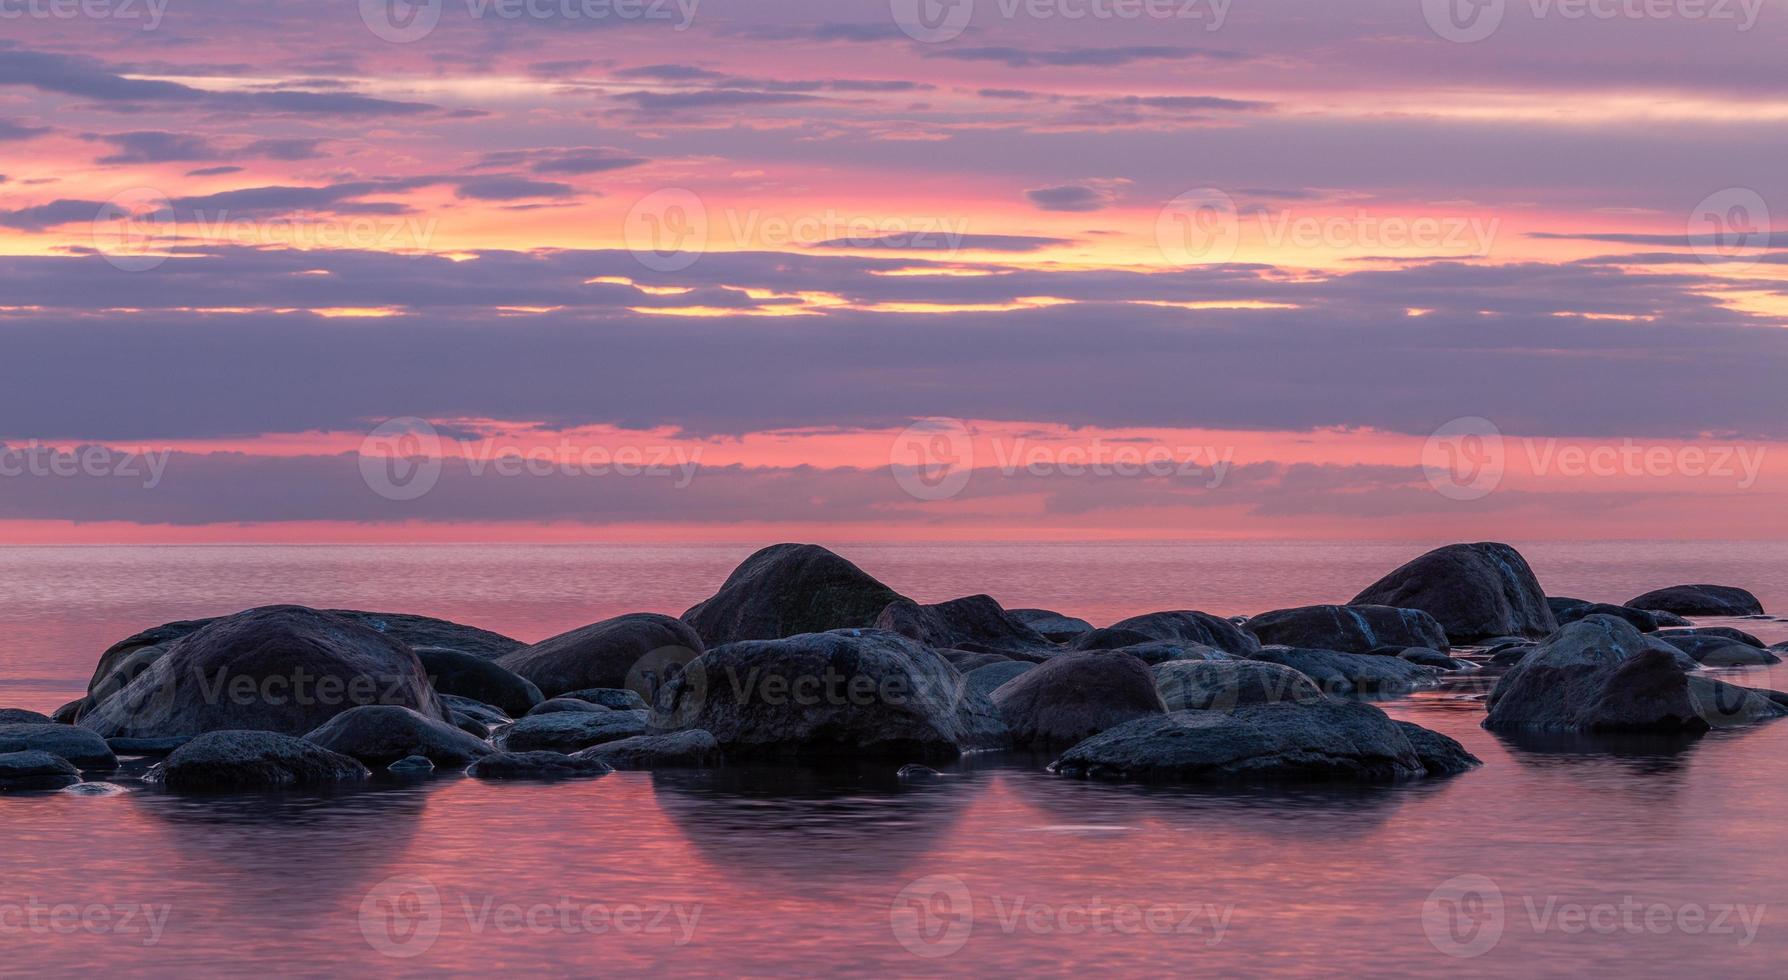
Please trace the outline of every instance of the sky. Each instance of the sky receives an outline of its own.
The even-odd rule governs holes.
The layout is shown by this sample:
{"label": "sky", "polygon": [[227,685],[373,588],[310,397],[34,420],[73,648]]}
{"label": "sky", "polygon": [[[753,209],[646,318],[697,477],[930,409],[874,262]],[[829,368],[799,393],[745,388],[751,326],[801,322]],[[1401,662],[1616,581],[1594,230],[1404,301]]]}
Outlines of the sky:
{"label": "sky", "polygon": [[1788,0],[203,0],[0,0],[0,542],[1209,538],[1788,538],[1788,243],[1769,224],[1788,210]]}

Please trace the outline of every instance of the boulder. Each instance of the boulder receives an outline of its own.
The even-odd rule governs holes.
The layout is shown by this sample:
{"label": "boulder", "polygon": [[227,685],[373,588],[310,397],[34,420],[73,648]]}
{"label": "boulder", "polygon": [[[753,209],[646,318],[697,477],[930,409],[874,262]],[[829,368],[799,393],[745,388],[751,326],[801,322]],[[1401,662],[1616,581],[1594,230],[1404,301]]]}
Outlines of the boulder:
{"label": "boulder", "polygon": [[661,614],[635,613],[609,619],[574,630],[508,654],[496,662],[533,682],[547,698],[556,697],[571,691],[590,688],[627,688],[651,701],[656,690],[704,649],[701,639],[687,623]]}
{"label": "boulder", "polygon": [[905,598],[846,560],[824,548],[814,545],[778,544],[753,554],[734,570],[715,595],[686,611],[682,617],[710,646],[747,640],[769,640],[846,628],[870,628],[887,605]]}
{"label": "boulder", "polygon": [[1759,601],[1752,593],[1740,588],[1716,585],[1701,584],[1670,587],[1649,592],[1628,601],[1625,605],[1648,610],[1661,610],[1687,617],[1762,615],[1764,611]]}
{"label": "boulder", "polygon": [[162,757],[168,755],[197,736],[176,736],[178,737],[145,739],[135,738],[113,738],[104,740],[115,755],[122,757]]}
{"label": "boulder", "polygon": [[989,698],[993,691],[1007,682],[1035,668],[1036,664],[1028,662],[1007,660],[999,663],[990,664],[967,671],[963,676],[968,689],[976,694]]}
{"label": "boulder", "polygon": [[1001,654],[947,649],[938,651],[960,672],[965,675],[981,667],[999,663],[1023,662],[1030,663],[1041,662],[1032,660],[1016,661],[1012,657]]}
{"label": "boulder", "polygon": [[1040,633],[1009,614],[989,595],[976,595],[923,606],[906,598],[892,602],[878,615],[873,627],[901,634],[922,644],[938,649],[970,647],[988,652],[1023,651],[1047,656],[1056,652],[1055,644]]}
{"label": "boulder", "polygon": [[1188,661],[1163,664],[1154,670],[1154,684],[1167,710],[1230,710],[1241,705],[1284,701],[1321,699],[1322,693],[1310,679],[1296,670],[1277,664],[1259,661],[1231,659],[1218,661]]}
{"label": "boulder", "polygon": [[1658,637],[1668,640],[1676,636],[1708,636],[1721,637],[1755,647],[1764,648],[1765,644],[1753,634],[1732,627],[1718,626],[1703,626],[1699,627],[1659,630]]}
{"label": "boulder", "polygon": [[1393,722],[1406,736],[1429,776],[1445,776],[1458,774],[1481,765],[1481,761],[1467,750],[1455,739],[1413,723],[1399,720]]}
{"label": "boulder", "polygon": [[1475,666],[1471,662],[1454,658],[1435,649],[1415,647],[1402,650],[1397,654],[1400,658],[1419,665],[1433,667],[1446,671],[1469,669]]}
{"label": "boulder", "polygon": [[1122,629],[1105,626],[1080,635],[1070,642],[1070,648],[1077,651],[1115,650],[1144,645],[1157,642],[1172,642],[1159,640],[1155,635],[1132,629]]}
{"label": "boulder", "polygon": [[80,771],[70,762],[50,753],[41,751],[21,751],[17,752],[0,752],[0,792],[30,792],[59,790],[82,782]]}
{"label": "boulder", "polygon": [[997,688],[990,697],[1009,731],[1013,744],[1022,747],[1069,746],[1090,736],[1145,715],[1159,715],[1166,710],[1147,665],[1130,656],[1108,652],[1086,652],[1061,655]]}
{"label": "boulder", "polygon": [[1093,625],[1085,620],[1044,609],[1008,609],[1009,615],[1033,629],[1055,644],[1068,643],[1080,635],[1092,631]]}
{"label": "boulder", "polygon": [[472,699],[453,695],[440,695],[444,707],[454,715],[476,720],[493,727],[511,723],[514,718],[498,707]]}
{"label": "boulder", "polygon": [[1227,619],[1196,611],[1167,611],[1134,616],[1114,624],[1109,629],[1134,631],[1155,640],[1164,640],[1213,647],[1236,656],[1246,656],[1259,649],[1261,644],[1255,637]]}
{"label": "boulder", "polygon": [[1342,699],[1320,698],[1314,700],[1266,702],[1240,706],[1230,711],[1183,710],[1135,720],[1074,745],[1049,769],[1065,776],[1157,782],[1333,781],[1386,782],[1450,774],[1479,763],[1460,747],[1420,735],[1422,750],[1412,743],[1408,730],[1371,705]]}
{"label": "boulder", "polygon": [[1764,694],[1691,674],[1695,664],[1673,646],[1641,633],[1621,618],[1593,616],[1566,626],[1537,647],[1504,675],[1490,694],[1484,727],[1493,731],[1612,732],[1697,732],[1775,717],[1788,711]]}
{"label": "boulder", "polygon": [[116,768],[117,761],[114,753],[103,738],[85,728],[51,723],[15,723],[0,725],[0,753],[11,753],[41,751],[63,758],[84,770],[107,770]]}
{"label": "boulder", "polygon": [[1447,633],[1432,616],[1419,610],[1369,605],[1317,605],[1271,611],[1252,617],[1244,628],[1266,645],[1323,649],[1349,653],[1367,654],[1382,646],[1427,647],[1444,651],[1450,648]]}
{"label": "boulder", "polygon": [[1688,627],[1692,625],[1691,621],[1675,613],[1653,609],[1645,611],[1651,613],[1660,627]]}
{"label": "boulder", "polygon": [[8,709],[0,709],[0,725],[21,724],[53,724],[50,717],[34,711],[6,708]]}
{"label": "boulder", "polygon": [[1138,644],[1115,648],[1084,651],[1127,655],[1135,658],[1150,666],[1176,661],[1195,661],[1235,659],[1229,654],[1213,647],[1172,641],[1151,641]]}
{"label": "boulder", "polygon": [[616,710],[643,710],[649,707],[646,701],[635,691],[623,688],[589,688],[564,693],[558,697],[573,699]]}
{"label": "boulder", "polygon": [[528,716],[567,712],[580,713],[597,713],[614,710],[609,708],[578,699],[567,697],[558,697],[543,702],[527,713]]}
{"label": "boulder", "polygon": [[1524,558],[1511,546],[1496,543],[1455,544],[1431,551],[1401,566],[1360,593],[1349,604],[1388,606],[1422,610],[1438,621],[1453,644],[1468,643],[1503,634],[1543,638],[1558,628],[1542,589]]}
{"label": "boulder", "polygon": [[86,709],[78,724],[105,737],[167,738],[226,730],[258,730],[298,735],[314,729],[341,712],[366,704],[388,704],[411,708],[427,717],[445,721],[446,715],[415,654],[398,640],[330,614],[298,606],[271,606],[219,619],[170,643],[158,659],[122,689]]}
{"label": "boulder", "polygon": [[1559,611],[1555,610],[1555,618],[1560,626],[1567,625],[1591,615],[1609,615],[1625,620],[1641,632],[1655,632],[1659,627],[1656,615],[1648,610],[1602,603],[1583,603]]}
{"label": "boulder", "polygon": [[703,730],[693,729],[666,734],[638,736],[605,743],[577,752],[573,758],[598,760],[617,770],[648,770],[672,768],[699,768],[717,765],[721,747],[711,734]]}
{"label": "boulder", "polygon": [[420,654],[427,652],[456,652],[487,660],[498,658],[524,646],[521,641],[493,632],[445,620],[409,614],[367,612],[355,610],[327,610],[332,614],[396,638]]}
{"label": "boulder", "polygon": [[462,769],[472,761],[495,751],[486,742],[444,722],[425,717],[409,709],[396,706],[373,705],[353,708],[336,716],[305,736],[307,740],[335,752],[350,756],[372,767],[382,767],[410,756],[423,756],[441,768]]}
{"label": "boulder", "polygon": [[612,768],[600,760],[574,757],[551,751],[531,751],[515,753],[507,752],[489,755],[477,761],[467,771],[468,776],[485,780],[551,780],[600,776],[613,772]]}
{"label": "boulder", "polygon": [[401,775],[421,775],[431,773],[436,769],[435,763],[426,756],[418,755],[411,755],[391,763],[386,767],[387,771]]}
{"label": "boulder", "polygon": [[432,685],[438,694],[457,696],[496,706],[509,715],[519,717],[546,699],[534,683],[495,662],[467,652],[443,649],[417,649],[416,653]]}
{"label": "boulder", "polygon": [[544,751],[570,753],[602,743],[644,734],[647,726],[647,711],[617,711],[602,709],[592,713],[573,712],[551,713],[526,717],[495,733],[493,743],[504,752],[517,753]]}
{"label": "boulder", "polygon": [[936,652],[898,634],[875,630],[838,630],[774,640],[743,641],[708,650],[670,684],[667,697],[654,705],[653,734],[693,728],[709,731],[729,758],[883,758],[891,756],[953,758],[965,750],[996,747],[1005,734],[993,705],[967,687],[959,673]]}
{"label": "boulder", "polygon": [[1548,607],[1553,613],[1555,620],[1562,622],[1559,618],[1565,612],[1572,609],[1593,604],[1590,600],[1571,597],[1548,596],[1546,600]]}
{"label": "boulder", "polygon": [[1687,654],[1698,663],[1710,667],[1730,667],[1774,664],[1781,662],[1781,658],[1768,650],[1723,635],[1703,634],[1658,634],[1659,639]]}
{"label": "boulder", "polygon": [[72,725],[78,720],[79,714],[86,704],[86,698],[81,698],[63,705],[56,709],[50,716],[52,722],[59,724]]}
{"label": "boulder", "polygon": [[1307,676],[1326,694],[1401,694],[1434,684],[1441,670],[1393,657],[1301,648],[1266,647],[1250,659],[1286,666]]}
{"label": "boulder", "polygon": [[165,761],[149,770],[144,779],[176,791],[255,790],[328,785],[364,779],[371,773],[355,759],[326,749],[306,740],[267,731],[236,731],[220,730],[204,733],[173,752]]}

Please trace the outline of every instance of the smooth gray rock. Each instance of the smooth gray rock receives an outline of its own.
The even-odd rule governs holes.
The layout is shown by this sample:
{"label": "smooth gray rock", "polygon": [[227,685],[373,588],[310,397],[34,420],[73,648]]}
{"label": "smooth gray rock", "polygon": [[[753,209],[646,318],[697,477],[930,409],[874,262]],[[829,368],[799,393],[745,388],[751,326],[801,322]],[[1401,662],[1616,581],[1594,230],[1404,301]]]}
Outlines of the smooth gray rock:
{"label": "smooth gray rock", "polygon": [[931,605],[921,605],[905,598],[892,602],[880,612],[874,624],[875,628],[898,633],[925,645],[938,649],[971,647],[990,652],[1021,651],[1047,656],[1056,652],[1056,645],[1039,632],[1009,614],[989,595],[974,595]]}
{"label": "smooth gray rock", "polygon": [[510,753],[545,751],[571,753],[602,743],[640,735],[646,733],[647,711],[616,711],[604,709],[593,713],[569,712],[528,716],[495,733],[493,741],[497,748]]}
{"label": "smooth gray rock", "polygon": [[472,765],[466,774],[477,779],[500,781],[511,780],[551,780],[594,777],[609,774],[614,769],[599,760],[573,757],[562,753],[549,751],[530,751],[517,753],[505,752],[487,756]]}
{"label": "smooth gray rock", "polygon": [[677,619],[659,614],[635,613],[609,619],[559,635],[499,658],[498,664],[532,681],[548,699],[571,691],[593,688],[626,688],[634,691],[650,702],[655,692],[672,676],[703,651],[702,640],[690,626]]}
{"label": "smooth gray rock", "polygon": [[1215,661],[1184,661],[1163,664],[1154,669],[1155,686],[1167,710],[1230,710],[1241,705],[1285,701],[1315,700],[1323,694],[1309,678],[1294,669],[1278,664],[1251,660],[1231,659]]}
{"label": "smooth gray rock", "polygon": [[1569,606],[1561,610],[1554,606],[1555,619],[1561,627],[1591,615],[1610,615],[1624,620],[1642,632],[1654,632],[1660,628],[1656,614],[1648,610],[1604,603],[1586,603]]}
{"label": "smooth gray rock", "polygon": [[1298,648],[1268,647],[1255,654],[1252,659],[1286,666],[1307,676],[1326,694],[1390,694],[1405,693],[1434,684],[1442,671],[1395,657]]}
{"label": "smooth gray rock", "polygon": [[217,620],[170,643],[158,659],[121,690],[86,709],[78,724],[105,737],[168,738],[222,730],[259,730],[301,735],[347,709],[368,704],[394,704],[443,721],[447,717],[415,654],[400,641],[334,615],[298,606],[274,606],[255,609]]}
{"label": "smooth gray rock", "polygon": [[1710,634],[1678,634],[1670,635],[1659,633],[1658,639],[1686,653],[1698,663],[1711,667],[1753,666],[1780,663],[1782,658],[1758,646],[1753,646],[1727,636]]}
{"label": "smooth gray rock", "polygon": [[1431,551],[1403,565],[1358,594],[1350,605],[1379,605],[1423,610],[1439,622],[1453,644],[1470,643],[1489,637],[1505,635],[1545,637],[1558,628],[1542,589],[1524,558],[1511,546],[1497,543],[1453,544]]}
{"label": "smooth gray rock", "polygon": [[305,736],[307,740],[333,751],[355,758],[372,767],[383,767],[409,756],[424,756],[442,768],[462,769],[471,762],[495,751],[486,742],[447,723],[425,717],[407,708],[375,705],[358,707],[339,714]]}
{"label": "smooth gray rock", "polygon": [[267,731],[211,731],[194,738],[145,774],[145,780],[176,791],[249,790],[329,785],[362,780],[371,774],[355,759],[333,752],[306,740]]}
{"label": "smooth gray rock", "polygon": [[1657,636],[1666,640],[1678,636],[1710,636],[1727,638],[1753,647],[1762,648],[1766,646],[1761,640],[1751,633],[1733,627],[1719,626],[1703,626],[1701,627],[1681,628],[1660,630]]}
{"label": "smooth gray rock", "polygon": [[17,751],[13,752],[0,752],[0,792],[43,792],[59,790],[82,782],[80,772],[71,762],[50,753],[41,751]]}
{"label": "smooth gray rock", "polygon": [[1404,733],[1429,776],[1447,776],[1465,772],[1482,764],[1480,760],[1465,749],[1461,743],[1450,737],[1410,722],[1397,720],[1393,723]]}
{"label": "smooth gray rock", "polygon": [[643,710],[650,707],[638,692],[626,689],[604,688],[592,688],[573,691],[558,695],[562,698],[569,698],[616,710]]}
{"label": "smooth gray rock", "polygon": [[671,683],[668,697],[653,707],[653,734],[697,727],[711,732],[729,758],[788,758],[953,758],[964,751],[1002,745],[1004,729],[992,704],[968,687],[959,673],[937,652],[896,633],[874,630],[839,630],[780,639],[741,642],[710,649]]}
{"label": "smooth gray rock", "polygon": [[681,618],[696,630],[708,646],[751,640],[769,640],[839,629],[871,627],[887,605],[905,598],[838,555],[817,545],[779,544],[758,551],[738,566],[713,596],[686,611]]}
{"label": "smooth gray rock", "polygon": [[1740,588],[1716,585],[1699,584],[1676,586],[1652,591],[1629,600],[1625,605],[1648,610],[1661,610],[1687,617],[1762,615],[1764,611],[1759,601],[1752,593]]}
{"label": "smooth gray rock", "polygon": [[1007,682],[1035,668],[1038,665],[1030,662],[1006,660],[1002,662],[990,664],[967,671],[963,676],[968,688],[975,693],[984,697],[990,697],[993,691]]}
{"label": "smooth gray rock", "polygon": [[1014,662],[1035,663],[1041,661],[1033,660],[1014,661],[1014,658],[1002,654],[946,649],[938,650],[960,673],[965,675],[981,667],[1001,663],[1010,663]]}
{"label": "smooth gray rock", "polygon": [[1145,643],[1106,650],[1087,651],[1131,656],[1151,666],[1177,661],[1198,661],[1235,659],[1231,654],[1208,646],[1170,641],[1152,641]]}
{"label": "smooth gray rock", "polygon": [[439,694],[463,697],[494,706],[512,716],[521,716],[546,699],[539,688],[529,680],[493,661],[474,654],[456,650],[434,649],[420,649],[416,652],[432,685]]}
{"label": "smooth gray rock", "polygon": [[108,770],[116,767],[117,761],[114,753],[103,738],[84,728],[58,724],[23,723],[0,725],[0,753],[42,751],[65,759],[84,770]]}
{"label": "smooth gray rock", "polygon": [[711,734],[703,730],[693,729],[666,734],[638,736],[600,744],[574,754],[574,758],[599,760],[617,770],[649,770],[673,768],[701,768],[716,765],[720,758],[720,746]]}
{"label": "smooth gray rock", "polygon": [[8,709],[0,709],[0,725],[17,724],[53,724],[51,717],[34,711],[6,708]]}
{"label": "smooth gray rock", "polygon": [[1068,643],[1080,635],[1091,631],[1095,628],[1086,620],[1056,612],[1052,610],[1027,608],[1007,610],[1011,616],[1035,630],[1051,641],[1057,643]]}
{"label": "smooth gray rock", "polygon": [[1368,605],[1318,605],[1271,611],[1252,617],[1244,628],[1256,636],[1263,645],[1333,650],[1346,653],[1369,654],[1382,646],[1427,647],[1444,651],[1450,648],[1446,632],[1432,616],[1420,610]]}
{"label": "smooth gray rock", "polygon": [[1454,658],[1437,650],[1416,647],[1403,650],[1397,654],[1400,658],[1419,665],[1433,667],[1447,671],[1467,669],[1475,666],[1471,662]]}
{"label": "smooth gray rock", "polygon": [[1692,674],[1694,662],[1672,645],[1641,633],[1623,620],[1608,616],[1592,616],[1562,628],[1507,672],[1488,697],[1489,712],[1482,725],[1493,731],[1619,732],[1697,732],[1773,718],[1788,712],[1767,695]]}
{"label": "smooth gray rock", "polygon": [[498,707],[471,699],[453,695],[440,695],[443,706],[455,714],[477,720],[493,727],[511,723],[514,718]]}
{"label": "smooth gray rock", "polygon": [[1111,625],[1110,630],[1128,630],[1156,639],[1212,647],[1237,656],[1248,656],[1262,646],[1255,637],[1227,619],[1198,611],[1183,610],[1151,613],[1132,617]]}
{"label": "smooth gray rock", "polygon": [[1478,762],[1467,753],[1421,735],[1422,750],[1413,745],[1407,729],[1370,704],[1323,697],[1312,701],[1280,701],[1239,706],[1231,711],[1186,710],[1138,719],[1074,745],[1050,769],[1058,774],[1090,778],[1164,782],[1324,781],[1389,782],[1459,771]]}
{"label": "smooth gray rock", "polygon": [[1009,730],[1013,744],[1022,747],[1044,747],[1070,745],[1105,730],[1146,715],[1161,714],[1166,710],[1148,667],[1138,660],[1120,653],[1099,651],[1063,654],[995,689],[990,698]]}

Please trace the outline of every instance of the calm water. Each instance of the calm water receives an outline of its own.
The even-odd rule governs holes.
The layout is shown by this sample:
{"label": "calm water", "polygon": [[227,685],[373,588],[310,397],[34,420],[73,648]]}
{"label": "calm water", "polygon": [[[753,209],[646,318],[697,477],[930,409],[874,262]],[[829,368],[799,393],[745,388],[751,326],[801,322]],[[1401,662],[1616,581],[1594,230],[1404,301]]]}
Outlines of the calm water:
{"label": "calm water", "polygon": [[[0,798],[0,973],[118,972],[155,974],[511,972],[732,975],[1162,972],[1578,975],[1624,977],[1777,973],[1788,958],[1788,859],[1779,839],[1788,799],[1788,723],[1687,741],[1517,745],[1482,732],[1481,683],[1465,682],[1386,705],[1388,711],[1461,739],[1486,765],[1455,780],[1355,791],[1165,791],[1060,781],[1039,771],[1048,758],[974,757],[934,784],[901,786],[886,771],[627,774],[549,786],[483,784],[457,777],[381,785],[335,798],[183,798],[139,789],[119,796]],[[259,547],[25,548],[0,551],[0,705],[48,710],[79,693],[100,649],[142,626],[276,601],[438,614],[532,640],[626,610],[679,611],[708,594],[751,546],[643,547]],[[1228,614],[1346,597],[1423,548],[1406,544],[838,546],[897,589],[926,601],[985,590],[1010,605],[1047,605],[1100,622],[1151,609],[1195,607]],[[1551,593],[1618,601],[1654,586],[1708,580],[1749,586],[1773,610],[1788,610],[1788,546],[1717,543],[1520,544]],[[1788,689],[1788,671],[1731,671],[1739,682]],[[1745,623],[1770,642],[1788,637],[1788,622]]]}

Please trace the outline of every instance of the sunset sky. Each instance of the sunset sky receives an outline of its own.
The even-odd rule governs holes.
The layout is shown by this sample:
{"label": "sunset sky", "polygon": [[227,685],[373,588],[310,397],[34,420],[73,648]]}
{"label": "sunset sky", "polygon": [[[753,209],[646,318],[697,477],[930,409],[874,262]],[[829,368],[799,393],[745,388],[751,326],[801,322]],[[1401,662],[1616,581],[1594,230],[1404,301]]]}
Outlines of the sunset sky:
{"label": "sunset sky", "polygon": [[400,0],[0,0],[0,542],[1142,537],[1788,537],[1788,243],[1770,235],[1770,213],[1788,216],[1788,0],[1630,2],[1303,0]]}

